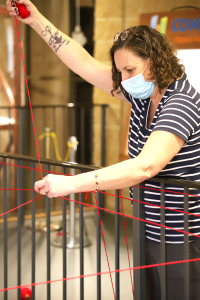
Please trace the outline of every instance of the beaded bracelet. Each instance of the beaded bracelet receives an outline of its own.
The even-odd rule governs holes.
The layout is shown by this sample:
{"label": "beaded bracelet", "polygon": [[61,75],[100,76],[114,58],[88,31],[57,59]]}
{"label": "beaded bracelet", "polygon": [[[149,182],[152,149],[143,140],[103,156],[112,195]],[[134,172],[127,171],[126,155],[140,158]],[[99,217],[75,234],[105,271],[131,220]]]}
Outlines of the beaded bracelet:
{"label": "beaded bracelet", "polygon": [[100,189],[99,188],[98,175],[96,170],[93,172],[95,172],[96,186],[95,192],[96,192]]}

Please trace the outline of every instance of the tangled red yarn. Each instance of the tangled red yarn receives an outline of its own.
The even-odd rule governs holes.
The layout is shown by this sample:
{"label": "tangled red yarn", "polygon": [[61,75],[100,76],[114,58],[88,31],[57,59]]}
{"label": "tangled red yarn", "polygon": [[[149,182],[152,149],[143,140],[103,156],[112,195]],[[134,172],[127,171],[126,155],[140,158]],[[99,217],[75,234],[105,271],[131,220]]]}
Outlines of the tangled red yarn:
{"label": "tangled red yarn", "polygon": [[19,16],[23,19],[27,18],[30,14],[30,10],[29,12],[23,4],[16,3],[16,7],[17,7],[19,12]]}

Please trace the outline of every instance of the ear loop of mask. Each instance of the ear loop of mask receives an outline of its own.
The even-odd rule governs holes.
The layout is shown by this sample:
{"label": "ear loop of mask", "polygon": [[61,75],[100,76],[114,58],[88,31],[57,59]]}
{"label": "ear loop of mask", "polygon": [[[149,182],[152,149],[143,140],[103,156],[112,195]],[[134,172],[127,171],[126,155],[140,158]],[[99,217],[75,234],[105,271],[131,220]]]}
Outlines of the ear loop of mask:
{"label": "ear loop of mask", "polygon": [[150,58],[149,58],[147,62],[143,72],[142,75],[143,75],[149,62]]}
{"label": "ear loop of mask", "polygon": [[[150,58],[149,58],[147,62],[143,72],[142,75],[143,75],[149,62]],[[155,80],[151,81],[154,82],[155,82]],[[145,79],[145,81],[146,81],[146,80]]]}

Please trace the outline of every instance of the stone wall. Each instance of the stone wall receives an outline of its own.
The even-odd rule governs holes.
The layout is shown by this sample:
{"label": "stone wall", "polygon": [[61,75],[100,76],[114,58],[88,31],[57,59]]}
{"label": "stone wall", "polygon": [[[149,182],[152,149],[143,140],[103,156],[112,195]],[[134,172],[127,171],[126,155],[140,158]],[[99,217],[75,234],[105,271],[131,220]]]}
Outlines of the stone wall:
{"label": "stone wall", "polygon": [[[139,25],[139,18],[141,13],[159,12],[166,11],[171,11],[172,8],[182,6],[193,6],[200,7],[199,0],[178,0],[174,1],[170,0],[169,1],[163,0],[112,0],[108,1],[106,0],[95,0],[95,35],[94,33],[95,46],[94,57],[98,60],[110,65],[109,56],[109,48],[111,47],[113,38],[116,32],[120,32],[129,27]],[[109,104],[109,108],[107,109],[106,122],[106,166],[114,164],[120,161],[120,149],[122,141],[127,143],[127,140],[122,137],[123,126],[124,122],[128,115],[130,110],[129,104],[124,101],[121,101],[110,96],[96,88],[94,88],[94,95],[93,99],[94,103],[104,103]],[[100,144],[99,135],[100,121],[97,112],[94,116],[94,145],[95,149],[94,154],[94,164],[100,165]],[[114,209],[114,198],[107,195],[105,204],[107,208]],[[124,201],[127,213],[131,213],[131,207],[129,201]],[[123,196],[129,197],[128,189],[123,190]]]}
{"label": "stone wall", "polygon": [[[31,85],[30,85],[32,104],[35,105],[57,105],[69,103],[69,70],[60,60],[51,49],[41,38],[37,33],[31,29],[30,32],[30,46],[31,68]],[[39,11],[62,32],[68,35],[69,33],[69,16],[68,1],[62,1],[58,6],[56,1],[49,1],[45,0],[43,1],[35,0],[34,3]],[[44,131],[41,120],[43,114],[37,116],[35,121],[37,136],[41,135]],[[52,132],[53,126],[53,119],[52,110],[48,109],[46,113],[46,127],[49,127]],[[58,134],[58,143],[62,158],[63,156],[62,149],[63,135],[61,130]],[[57,128],[61,127],[62,115],[62,109],[56,115]],[[42,142],[38,141],[39,149],[42,155]],[[67,128],[66,129],[66,135],[68,135]]]}

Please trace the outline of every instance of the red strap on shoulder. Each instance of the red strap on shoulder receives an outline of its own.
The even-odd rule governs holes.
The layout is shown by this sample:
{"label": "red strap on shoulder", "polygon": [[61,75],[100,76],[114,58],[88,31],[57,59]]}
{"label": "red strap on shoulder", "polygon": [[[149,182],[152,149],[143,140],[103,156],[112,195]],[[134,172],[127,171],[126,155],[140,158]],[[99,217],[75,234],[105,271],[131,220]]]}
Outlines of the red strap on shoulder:
{"label": "red strap on shoulder", "polygon": [[18,2],[15,2],[16,6],[17,7],[19,12],[19,16],[23,19],[27,18],[30,14],[30,11],[27,10],[25,6],[25,5],[17,3]]}

